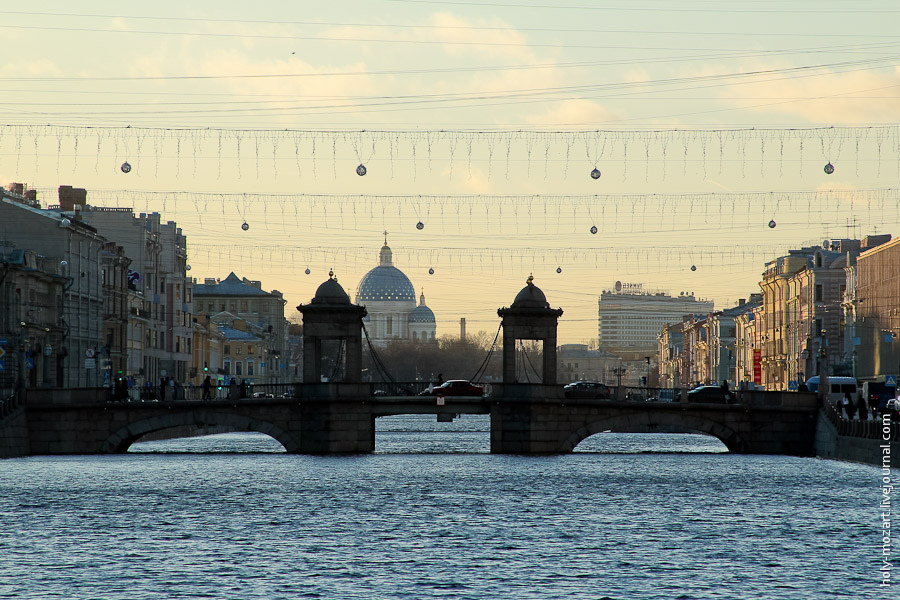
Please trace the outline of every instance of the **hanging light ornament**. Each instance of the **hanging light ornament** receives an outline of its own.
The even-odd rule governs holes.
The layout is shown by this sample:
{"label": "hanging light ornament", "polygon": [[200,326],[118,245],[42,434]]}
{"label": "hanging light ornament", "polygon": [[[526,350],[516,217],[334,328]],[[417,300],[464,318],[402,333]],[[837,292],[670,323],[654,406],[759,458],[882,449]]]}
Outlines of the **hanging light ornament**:
{"label": "hanging light ornament", "polygon": [[308,275],[311,273],[310,269],[307,267],[305,270],[305,274]]}
{"label": "hanging light ornament", "polygon": [[590,175],[592,179],[596,180],[600,178],[601,176],[601,171],[595,167],[591,172]]}
{"label": "hanging light ornament", "polygon": [[556,271],[559,275],[562,271],[561,267],[558,267],[556,270]]}
{"label": "hanging light ornament", "polygon": [[433,268],[429,268],[428,274],[432,275],[434,274],[434,270]]}
{"label": "hanging light ornament", "polygon": [[246,231],[249,230],[249,224],[245,221],[241,226],[242,230]]}
{"label": "hanging light ornament", "polygon": [[187,264],[189,265],[185,265],[185,269],[186,271],[190,271],[191,269],[191,265]]}
{"label": "hanging light ornament", "polygon": [[598,230],[598,229],[595,225],[590,228],[591,235],[592,234],[597,234]]}
{"label": "hanging light ornament", "polygon": [[419,230],[425,229],[424,228],[424,223],[421,221],[420,221],[416,224],[416,228]]}
{"label": "hanging light ornament", "polygon": [[769,221],[768,226],[770,228],[775,228],[776,226],[776,222],[774,219]]}
{"label": "hanging light ornament", "polygon": [[361,176],[365,176],[367,172],[367,171],[366,167],[362,164],[360,164],[356,167],[356,171],[357,175]]}
{"label": "hanging light ornament", "polygon": [[691,271],[696,271],[697,269],[698,268],[694,265],[691,266]]}
{"label": "hanging light ornament", "polygon": [[833,173],[835,169],[835,167],[829,162],[824,168],[824,172],[829,175]]}
{"label": "hanging light ornament", "polygon": [[131,171],[132,167],[127,161],[123,162],[120,168],[122,172],[127,174]]}

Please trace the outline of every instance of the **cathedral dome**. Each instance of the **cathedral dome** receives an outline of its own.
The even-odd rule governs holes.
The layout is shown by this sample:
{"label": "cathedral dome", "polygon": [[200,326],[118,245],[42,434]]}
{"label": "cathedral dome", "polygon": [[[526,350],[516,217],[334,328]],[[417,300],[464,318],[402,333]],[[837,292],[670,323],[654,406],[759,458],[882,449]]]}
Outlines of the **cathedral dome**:
{"label": "cathedral dome", "polygon": [[408,323],[435,323],[436,321],[435,316],[431,309],[425,305],[424,293],[420,295],[420,303],[410,314],[408,318]]}
{"label": "cathedral dome", "polygon": [[357,303],[371,301],[404,301],[415,302],[414,286],[404,273],[392,265],[392,254],[390,248],[386,245],[381,249],[379,266],[372,269],[364,275],[360,282],[357,294]]}

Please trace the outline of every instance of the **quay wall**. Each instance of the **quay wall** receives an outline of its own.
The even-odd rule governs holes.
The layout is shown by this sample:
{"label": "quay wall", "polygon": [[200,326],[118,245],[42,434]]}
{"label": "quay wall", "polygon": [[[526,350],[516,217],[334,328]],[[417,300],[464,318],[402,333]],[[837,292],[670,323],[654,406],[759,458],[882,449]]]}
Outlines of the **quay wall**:
{"label": "quay wall", "polygon": [[885,460],[889,460],[891,467],[900,469],[900,423],[894,422],[888,425],[888,434],[884,433],[884,426],[881,419],[866,421],[851,421],[839,418],[830,406],[825,406],[819,413],[816,426],[815,443],[815,456],[822,458],[861,463],[882,467]]}

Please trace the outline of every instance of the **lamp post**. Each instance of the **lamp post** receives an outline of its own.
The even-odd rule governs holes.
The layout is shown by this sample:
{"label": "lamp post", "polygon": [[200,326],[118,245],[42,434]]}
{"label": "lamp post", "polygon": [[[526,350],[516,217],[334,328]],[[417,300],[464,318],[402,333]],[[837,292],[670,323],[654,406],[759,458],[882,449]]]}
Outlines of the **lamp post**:
{"label": "lamp post", "polygon": [[53,348],[49,341],[43,347],[43,387],[51,387],[50,370],[50,358],[53,354]]}

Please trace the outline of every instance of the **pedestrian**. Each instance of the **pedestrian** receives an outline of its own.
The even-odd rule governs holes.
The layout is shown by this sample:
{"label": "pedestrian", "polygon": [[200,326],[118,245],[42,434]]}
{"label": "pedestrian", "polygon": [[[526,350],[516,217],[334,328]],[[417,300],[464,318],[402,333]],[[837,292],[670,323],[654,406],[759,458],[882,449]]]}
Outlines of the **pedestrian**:
{"label": "pedestrian", "polygon": [[442,373],[439,373],[437,377],[437,383],[438,385],[442,385],[444,383],[444,379],[443,378]]}
{"label": "pedestrian", "polygon": [[853,401],[851,397],[849,392],[846,392],[843,400],[845,409],[849,420],[853,419],[856,413],[856,406]]}
{"label": "pedestrian", "polygon": [[864,395],[860,394],[858,398],[857,405],[859,420],[869,420],[868,407]]}
{"label": "pedestrian", "polygon": [[727,403],[731,402],[732,398],[728,382],[728,379],[722,381],[721,388],[723,392],[724,401]]}
{"label": "pedestrian", "polygon": [[238,384],[236,378],[231,378],[229,385],[229,400],[237,400],[240,396],[240,392]]}
{"label": "pedestrian", "polygon": [[211,378],[208,374],[203,381],[201,386],[202,390],[202,399],[207,400],[212,399],[211,392],[212,385],[211,382]]}
{"label": "pedestrian", "polygon": [[246,379],[242,379],[240,386],[240,397],[245,399],[248,395],[248,383]]}
{"label": "pedestrian", "polygon": [[851,407],[852,405],[849,393],[845,393],[845,395],[840,402],[838,409],[838,414],[842,417],[852,418],[850,414]]}

